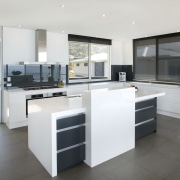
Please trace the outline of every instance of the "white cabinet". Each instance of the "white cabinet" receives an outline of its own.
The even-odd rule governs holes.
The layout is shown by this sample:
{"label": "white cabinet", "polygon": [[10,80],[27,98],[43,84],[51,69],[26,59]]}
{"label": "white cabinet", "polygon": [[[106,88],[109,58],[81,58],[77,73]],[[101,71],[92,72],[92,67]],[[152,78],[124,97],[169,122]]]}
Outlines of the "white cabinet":
{"label": "white cabinet", "polygon": [[4,91],[4,115],[5,121],[9,129],[15,128],[28,125],[27,124],[26,115],[26,101],[25,94],[21,93],[8,93],[8,91]]}
{"label": "white cabinet", "polygon": [[156,91],[165,92],[165,96],[159,97],[157,100],[157,113],[173,117],[178,118],[180,118],[180,109],[179,111],[180,104],[180,87],[176,85],[166,85],[162,84],[144,83],[134,82],[130,84],[132,84],[136,85],[138,88],[139,89],[153,90]]}

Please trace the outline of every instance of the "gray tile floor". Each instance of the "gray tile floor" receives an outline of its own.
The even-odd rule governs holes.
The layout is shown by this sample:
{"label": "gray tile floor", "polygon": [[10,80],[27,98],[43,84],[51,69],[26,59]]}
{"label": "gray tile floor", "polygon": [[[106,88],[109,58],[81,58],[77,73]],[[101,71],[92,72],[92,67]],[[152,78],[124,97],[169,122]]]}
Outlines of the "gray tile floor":
{"label": "gray tile floor", "polygon": [[44,168],[41,165],[28,148],[27,143],[27,127],[19,128],[10,131],[4,124],[0,124],[0,180],[51,180],[49,179],[58,180],[180,180],[180,119],[173,118],[161,115],[158,115],[158,126],[157,133],[154,133],[137,141],[136,142],[136,148],[93,168],[89,168],[86,164],[82,163],[76,166],[62,172],[55,178],[51,178]]}

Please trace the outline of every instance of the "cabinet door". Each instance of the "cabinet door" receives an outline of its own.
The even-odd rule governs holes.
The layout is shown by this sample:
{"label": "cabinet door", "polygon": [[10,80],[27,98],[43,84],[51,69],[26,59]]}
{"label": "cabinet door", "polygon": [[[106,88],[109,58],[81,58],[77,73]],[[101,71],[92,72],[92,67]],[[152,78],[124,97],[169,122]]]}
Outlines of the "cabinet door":
{"label": "cabinet door", "polygon": [[149,134],[156,131],[156,119],[148,122],[135,127],[135,138],[136,140]]}
{"label": "cabinet door", "polygon": [[73,126],[79,125],[80,124],[84,124],[85,122],[85,114],[79,114],[79,115],[68,117],[57,120],[57,130],[70,127]]}
{"label": "cabinet door", "polygon": [[60,171],[76,164],[81,162],[81,161],[85,160],[85,146],[84,144],[82,145],[77,147],[61,152],[57,154],[57,171]]}
{"label": "cabinet door", "polygon": [[149,107],[151,108],[147,108],[136,112],[135,115],[135,124],[137,124],[144,121],[151,119],[156,118],[156,107]]}
{"label": "cabinet door", "polygon": [[20,93],[12,94],[14,93],[10,94],[9,92],[9,101],[8,103],[10,104],[9,113],[9,123],[19,122],[23,121],[27,121],[26,116],[26,104],[25,95],[24,93]]}
{"label": "cabinet door", "polygon": [[58,150],[71,146],[81,143],[85,141],[85,126],[81,126],[83,127],[80,127],[64,131],[57,133],[57,150]]}
{"label": "cabinet door", "polygon": [[137,110],[142,109],[147,107],[156,106],[157,102],[155,101],[157,101],[155,97],[154,99],[147,100],[139,102],[138,101],[135,105],[135,109]]}

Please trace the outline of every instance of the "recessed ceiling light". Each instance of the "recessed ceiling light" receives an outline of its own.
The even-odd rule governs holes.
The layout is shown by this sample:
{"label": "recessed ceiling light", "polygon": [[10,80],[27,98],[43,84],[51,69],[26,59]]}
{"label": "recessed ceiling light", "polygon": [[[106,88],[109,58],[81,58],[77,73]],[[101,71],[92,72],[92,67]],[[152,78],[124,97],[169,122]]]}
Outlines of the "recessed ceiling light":
{"label": "recessed ceiling light", "polygon": [[65,33],[64,29],[62,32],[63,33]]}
{"label": "recessed ceiling light", "polygon": [[107,16],[104,14],[102,14],[102,17],[105,18]]}
{"label": "recessed ceiling light", "polygon": [[132,25],[136,24],[134,23],[136,22],[132,21]]}
{"label": "recessed ceiling light", "polygon": [[21,28],[21,25],[18,25],[18,28]]}
{"label": "recessed ceiling light", "polygon": [[178,28],[176,32],[179,32],[179,30]]}
{"label": "recessed ceiling light", "polygon": [[63,8],[66,6],[63,4],[61,4],[60,7]]}

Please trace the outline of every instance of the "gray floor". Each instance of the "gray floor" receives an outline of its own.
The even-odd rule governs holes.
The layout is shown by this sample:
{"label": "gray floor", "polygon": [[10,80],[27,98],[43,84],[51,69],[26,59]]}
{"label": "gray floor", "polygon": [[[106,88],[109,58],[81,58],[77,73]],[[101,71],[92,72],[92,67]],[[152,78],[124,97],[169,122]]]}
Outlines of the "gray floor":
{"label": "gray floor", "polygon": [[62,172],[55,178],[51,178],[47,172],[29,150],[27,144],[27,127],[10,130],[3,124],[0,125],[0,180],[48,180],[52,179],[57,180],[180,180],[180,119],[171,118],[166,116],[158,115],[158,127],[157,132],[150,135],[137,141],[136,142],[136,148],[126,153],[104,163],[94,168],[90,168],[83,163]]}

